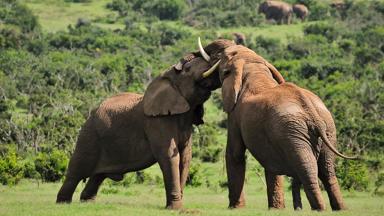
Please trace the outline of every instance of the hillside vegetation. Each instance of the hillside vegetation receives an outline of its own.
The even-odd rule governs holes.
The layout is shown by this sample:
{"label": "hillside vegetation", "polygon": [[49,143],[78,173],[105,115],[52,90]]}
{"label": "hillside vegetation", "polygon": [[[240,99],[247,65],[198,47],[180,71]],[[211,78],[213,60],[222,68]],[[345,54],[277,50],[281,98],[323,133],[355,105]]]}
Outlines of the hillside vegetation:
{"label": "hillside vegetation", "polygon": [[[109,96],[126,91],[143,93],[149,82],[188,52],[197,50],[197,37],[202,37],[204,45],[219,37],[233,39],[233,32],[240,32],[246,35],[246,45],[267,59],[279,69],[287,80],[309,89],[321,97],[334,116],[338,134],[338,149],[343,153],[360,155],[365,159],[358,161],[337,160],[337,172],[343,189],[353,191],[364,191],[377,196],[384,195],[384,156],[384,0],[366,1],[346,0],[343,8],[337,10],[329,4],[333,1],[311,0],[290,0],[289,3],[300,2],[306,4],[312,12],[305,23],[294,18],[292,25],[279,25],[266,19],[256,11],[261,0],[185,0],[26,0],[0,0],[0,183],[7,185],[17,184],[21,178],[30,178],[50,182],[60,181],[64,175],[68,160],[73,151],[79,130],[92,109]],[[226,137],[226,115],[222,111],[220,90],[216,90],[205,106],[205,124],[195,128],[191,174],[188,183],[190,187],[214,187],[221,190],[226,189],[226,179],[223,173],[208,178],[205,172],[212,166],[222,168]],[[162,181],[158,168],[127,174],[122,184],[149,184],[161,187]],[[255,179],[263,178],[263,169],[250,155],[248,168],[253,174]],[[261,180],[254,183],[260,186]]]}

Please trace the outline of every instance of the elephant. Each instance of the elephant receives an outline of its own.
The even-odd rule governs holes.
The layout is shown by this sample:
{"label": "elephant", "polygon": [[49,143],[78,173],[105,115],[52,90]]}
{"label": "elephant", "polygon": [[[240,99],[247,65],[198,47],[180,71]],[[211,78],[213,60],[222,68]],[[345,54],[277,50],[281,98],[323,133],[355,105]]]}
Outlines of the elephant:
{"label": "elephant", "polygon": [[233,33],[233,35],[235,38],[235,40],[234,40],[237,45],[242,45],[246,46],[245,45],[246,38],[244,34],[238,32],[234,32],[236,33]]}
{"label": "elephant", "polygon": [[[284,208],[282,189],[282,175],[292,176],[296,181],[295,187],[302,183],[309,202],[313,210],[324,210],[325,208],[318,181],[319,176],[328,194],[332,209],[337,210],[346,209],[344,204],[335,172],[334,163],[335,155],[349,159],[357,159],[342,154],[336,150],[336,128],[331,114],[318,96],[311,92],[285,80],[278,70],[271,64],[253,51],[241,45],[227,46],[221,53],[212,51],[206,53],[208,56],[212,54],[210,61],[219,63],[218,73],[222,86],[223,109],[228,115],[228,129],[227,144],[225,153],[229,193],[229,208],[237,208],[245,206],[244,192],[243,190],[245,174],[245,150],[248,149],[264,168],[267,183],[268,205],[273,208]],[[298,191],[296,187],[293,194],[295,202],[300,203],[300,196],[296,197]],[[221,40],[212,42],[208,47],[216,43],[225,43]],[[205,49],[199,46],[201,50]]]}
{"label": "elephant", "polygon": [[293,12],[296,16],[297,17],[301,19],[302,21],[303,22],[309,14],[309,10],[308,9],[305,5],[301,4],[294,4],[292,7]]}
{"label": "elephant", "polygon": [[216,69],[217,65],[212,66],[202,58],[191,53],[184,58],[150,83],[144,95],[132,93],[122,93],[106,99],[97,108],[93,110],[80,131],[74,152],[70,160],[64,182],[57,195],[57,203],[71,203],[74,191],[80,181],[89,178],[80,197],[81,201],[87,201],[95,199],[99,186],[106,177],[116,181],[122,180],[125,173],[144,169],[154,164],[159,163],[163,176],[166,193],[166,209],[178,209],[182,207],[183,189],[187,179],[191,157],[191,137],[193,126],[204,123],[202,119],[203,115],[203,104],[210,96],[211,91],[221,86],[217,73],[206,78],[205,73]]}
{"label": "elephant", "polygon": [[266,17],[267,20],[273,19],[279,23],[280,24],[290,24],[293,11],[291,5],[287,3],[280,1],[273,1],[269,0],[264,2],[259,6],[259,13],[264,13]]}

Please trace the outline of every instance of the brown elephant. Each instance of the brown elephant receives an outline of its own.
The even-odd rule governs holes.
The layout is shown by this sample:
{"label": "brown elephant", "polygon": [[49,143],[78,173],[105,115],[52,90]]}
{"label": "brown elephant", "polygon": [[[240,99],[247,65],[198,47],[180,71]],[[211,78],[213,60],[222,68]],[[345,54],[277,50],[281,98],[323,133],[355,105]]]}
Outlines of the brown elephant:
{"label": "brown elephant", "polygon": [[203,124],[203,103],[210,97],[210,92],[220,86],[218,74],[207,77],[203,76],[205,71],[215,70],[217,64],[212,67],[202,58],[191,54],[150,83],[144,95],[129,93],[124,93],[113,96],[102,102],[100,106],[93,111],[81,129],[74,152],[70,160],[65,180],[57,196],[57,202],[71,202],[74,191],[80,180],[90,177],[80,197],[82,201],[91,200],[95,198],[99,187],[105,178],[110,178],[117,181],[122,180],[125,173],[144,169],[158,162],[162,171],[166,193],[166,208],[177,209],[182,207],[183,188],[187,179],[191,157],[191,143],[192,124]]}
{"label": "brown elephant", "polygon": [[259,7],[259,13],[264,13],[266,17],[267,20],[273,19],[279,23],[280,24],[290,24],[293,11],[291,5],[287,3],[280,1],[271,1],[270,0],[263,2]]}
{"label": "brown elephant", "polygon": [[[221,54],[213,52],[214,56],[211,61],[215,62],[220,60],[219,70],[222,92],[224,111],[228,113],[228,134],[226,152],[226,160],[229,194],[229,207],[234,208],[245,206],[245,202],[243,189],[245,173],[245,149],[249,150],[265,169],[266,175],[269,206],[280,208],[284,205],[282,198],[282,175],[290,176],[302,183],[312,209],[323,211],[325,207],[318,182],[319,177],[328,193],[332,209],[337,210],[345,208],[336,176],[334,166],[334,154],[346,158],[352,158],[343,155],[336,150],[336,129],[331,115],[321,100],[315,94],[292,83],[287,83],[277,69],[260,56],[251,50],[241,45],[228,46]],[[223,43],[222,39],[209,44]]]}
{"label": "brown elephant", "polygon": [[296,17],[301,19],[303,22],[309,14],[309,10],[308,9],[305,5],[301,4],[294,4],[292,7],[293,12],[296,16]]}

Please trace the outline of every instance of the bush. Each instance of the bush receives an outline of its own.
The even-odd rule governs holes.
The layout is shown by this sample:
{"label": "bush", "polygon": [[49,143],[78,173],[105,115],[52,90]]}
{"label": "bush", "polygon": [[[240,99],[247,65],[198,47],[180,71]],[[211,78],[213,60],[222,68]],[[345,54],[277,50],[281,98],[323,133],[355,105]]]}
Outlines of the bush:
{"label": "bush", "polygon": [[2,23],[15,25],[21,28],[22,32],[26,33],[31,32],[37,29],[39,25],[38,22],[37,17],[33,15],[33,13],[25,6],[19,3],[19,1],[9,0],[7,1],[0,1],[0,19]]}
{"label": "bush", "polygon": [[14,185],[18,183],[19,181],[23,176],[23,167],[20,163],[21,158],[18,157],[15,148],[6,148],[2,150],[0,160],[0,183],[4,185]]}
{"label": "bush", "polygon": [[193,136],[193,142],[192,146],[193,150],[193,155],[194,159],[195,157],[200,159],[204,162],[217,162],[222,151],[223,147],[219,145],[219,143],[216,136],[218,130],[217,126],[216,126],[205,124],[201,125],[199,125],[197,130],[195,130],[195,134]]}
{"label": "bush", "polygon": [[186,7],[185,1],[183,0],[159,0],[155,1],[150,1],[153,2],[151,6],[148,7],[148,11],[158,17],[162,20],[175,20],[179,18],[183,13]]}
{"label": "bush", "polygon": [[68,160],[67,156],[64,152],[57,150],[53,150],[49,152],[40,152],[37,156],[35,160],[35,164],[36,170],[40,175],[43,181],[50,182],[54,182],[59,180],[64,176],[68,162]]}
{"label": "bush", "polygon": [[330,24],[322,22],[320,23],[311,24],[306,26],[305,25],[304,32],[306,34],[312,34],[321,35],[325,37],[330,41],[332,41],[334,40],[341,34],[342,28],[341,26],[335,26],[335,24],[334,23]]}
{"label": "bush", "polygon": [[346,160],[342,160],[342,161],[337,167],[337,176],[340,180],[340,184],[343,189],[350,190],[364,191],[368,189],[368,182],[369,184],[368,174],[369,172],[367,166],[361,161]]}
{"label": "bush", "polygon": [[204,177],[201,171],[201,164],[197,161],[192,161],[190,166],[189,175],[186,184],[187,185],[194,187],[197,187],[202,185],[204,181]]}
{"label": "bush", "polygon": [[379,174],[376,181],[375,180],[375,185],[374,194],[379,195],[384,195],[384,191],[382,190],[382,186],[384,186],[384,173],[379,173]]}

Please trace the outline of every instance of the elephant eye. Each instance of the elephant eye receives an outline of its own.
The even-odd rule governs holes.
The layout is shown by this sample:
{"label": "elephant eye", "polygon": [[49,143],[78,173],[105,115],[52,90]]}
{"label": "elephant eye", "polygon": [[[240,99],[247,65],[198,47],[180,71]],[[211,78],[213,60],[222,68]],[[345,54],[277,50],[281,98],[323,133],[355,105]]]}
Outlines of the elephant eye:
{"label": "elephant eye", "polygon": [[189,72],[191,67],[191,65],[190,64],[186,64],[183,69],[187,72]]}
{"label": "elephant eye", "polygon": [[230,70],[224,70],[223,73],[224,78],[225,77],[229,75],[230,74]]}

